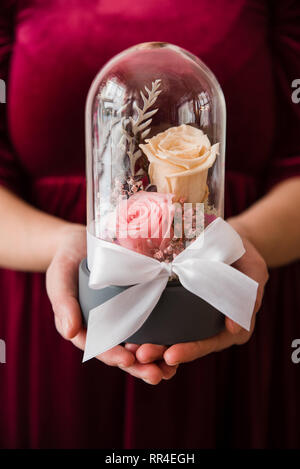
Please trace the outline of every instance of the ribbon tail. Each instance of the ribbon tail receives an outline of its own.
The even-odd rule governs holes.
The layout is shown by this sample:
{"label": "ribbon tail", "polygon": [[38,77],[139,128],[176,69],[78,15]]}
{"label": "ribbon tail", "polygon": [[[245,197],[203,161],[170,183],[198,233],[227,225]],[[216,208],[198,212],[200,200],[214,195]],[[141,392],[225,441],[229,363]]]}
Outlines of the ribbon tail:
{"label": "ribbon tail", "polygon": [[238,270],[221,262],[196,259],[189,259],[174,267],[174,272],[178,274],[180,281],[184,287],[210,304],[249,332],[257,294],[258,283]]}
{"label": "ribbon tail", "polygon": [[88,323],[86,343],[83,360],[84,362],[110,349],[124,341],[138,330],[142,326],[149,316],[156,305],[168,281],[168,274],[161,275],[150,281],[130,287],[101,305],[94,308],[90,311]]}

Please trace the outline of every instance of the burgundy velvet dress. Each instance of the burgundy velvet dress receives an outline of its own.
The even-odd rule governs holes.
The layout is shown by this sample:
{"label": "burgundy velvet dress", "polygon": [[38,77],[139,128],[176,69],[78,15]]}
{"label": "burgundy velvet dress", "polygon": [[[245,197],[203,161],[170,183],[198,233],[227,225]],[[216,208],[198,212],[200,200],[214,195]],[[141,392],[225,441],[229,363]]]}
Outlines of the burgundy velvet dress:
{"label": "burgundy velvet dress", "polygon": [[[300,105],[292,102],[292,81],[300,76],[300,3],[295,0],[270,1],[260,0],[196,0],[50,0],[0,0],[0,78],[7,81],[7,104],[0,104],[0,182],[40,209],[69,221],[85,223],[85,189],[84,106],[90,84],[97,72],[109,58],[129,46],[146,41],[166,41],[182,46],[201,58],[215,73],[224,91],[228,116],[226,166],[226,216],[241,212],[280,180],[300,174]],[[7,364],[0,364],[0,448],[133,448],[300,447],[300,367],[291,362],[291,341],[300,337],[300,310],[299,265],[295,263],[272,271],[254,335],[249,343],[181,366],[173,380],[152,387],[96,360],[81,364],[82,352],[60,337],[55,329],[51,308],[46,293],[44,275],[2,270],[0,274],[0,338],[7,342]]]}

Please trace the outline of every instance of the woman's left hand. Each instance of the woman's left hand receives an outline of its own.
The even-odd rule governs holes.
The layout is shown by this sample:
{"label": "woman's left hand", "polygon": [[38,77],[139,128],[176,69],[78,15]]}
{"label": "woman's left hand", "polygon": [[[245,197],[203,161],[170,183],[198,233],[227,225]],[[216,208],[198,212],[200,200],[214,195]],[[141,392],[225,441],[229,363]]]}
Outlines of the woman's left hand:
{"label": "woman's left hand", "polygon": [[[145,344],[138,347],[127,343],[126,347],[134,351],[137,359],[141,363],[149,363],[156,360],[164,360],[167,365],[177,365],[185,362],[189,362],[202,357],[211,353],[220,351],[234,345],[238,345],[246,343],[250,338],[253,332],[255,326],[256,314],[261,305],[265,285],[268,279],[268,272],[266,263],[254,246],[247,238],[242,236],[243,243],[246,251],[244,255],[237,261],[232,266],[239,270],[258,282],[258,287],[257,296],[252,318],[250,331],[245,330],[228,318],[225,321],[225,329],[218,334],[210,338],[199,341],[184,343],[179,343],[168,347],[159,346],[151,344]],[[238,232],[238,226],[234,221],[229,221]]]}

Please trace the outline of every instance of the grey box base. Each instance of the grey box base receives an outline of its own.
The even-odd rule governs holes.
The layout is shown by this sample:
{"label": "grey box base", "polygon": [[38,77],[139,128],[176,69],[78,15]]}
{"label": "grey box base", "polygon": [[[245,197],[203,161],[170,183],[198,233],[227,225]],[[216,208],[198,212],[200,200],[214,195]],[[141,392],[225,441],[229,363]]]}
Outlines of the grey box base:
{"label": "grey box base", "polygon": [[[166,345],[170,345],[175,343],[186,342],[205,339],[214,335],[221,331],[224,327],[224,315],[209,304],[184,288],[179,282],[169,284],[164,291],[158,303],[142,327],[134,334],[125,341],[137,344],[149,343]],[[101,304],[130,287],[111,286],[103,289],[97,290],[90,289],[88,285],[89,275],[86,259],[81,262],[79,269],[79,299],[85,323],[87,323],[90,310],[95,307]]]}

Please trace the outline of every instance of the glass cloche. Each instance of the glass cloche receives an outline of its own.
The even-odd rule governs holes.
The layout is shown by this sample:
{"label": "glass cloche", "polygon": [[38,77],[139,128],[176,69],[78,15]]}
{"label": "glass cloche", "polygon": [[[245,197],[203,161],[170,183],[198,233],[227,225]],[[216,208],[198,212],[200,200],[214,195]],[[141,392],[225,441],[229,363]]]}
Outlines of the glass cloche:
{"label": "glass cloche", "polygon": [[87,220],[89,232],[95,237],[118,244],[161,261],[169,262],[198,236],[211,221],[223,215],[225,130],[225,102],[221,88],[212,72],[194,55],[176,46],[166,43],[152,42],[140,44],[124,51],[108,62],[96,77],[89,92],[86,109],[87,181]]}
{"label": "glass cloche", "polygon": [[[160,42],[138,44],[117,55],[100,70],[89,91],[86,110],[87,180],[87,224],[88,256],[79,267],[79,299],[83,316],[88,325],[86,359],[123,342],[166,344],[198,340],[215,335],[224,328],[224,316],[219,293],[220,277],[215,289],[212,275],[203,270],[202,256],[216,266],[214,252],[199,249],[200,243],[209,236],[213,243],[222,243],[223,232],[213,239],[212,232],[219,231],[222,223],[224,194],[225,102],[221,88],[213,74],[198,58],[177,46]],[[208,301],[207,292],[212,290],[218,301]],[[198,258],[197,266],[189,260]]]}

